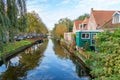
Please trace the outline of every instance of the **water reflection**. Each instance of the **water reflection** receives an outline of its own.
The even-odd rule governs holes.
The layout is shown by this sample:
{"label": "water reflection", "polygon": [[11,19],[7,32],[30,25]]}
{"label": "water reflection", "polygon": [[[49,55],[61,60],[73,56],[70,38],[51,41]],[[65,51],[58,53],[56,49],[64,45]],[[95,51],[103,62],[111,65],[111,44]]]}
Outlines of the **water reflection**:
{"label": "water reflection", "polygon": [[65,53],[65,49],[61,46],[60,45],[57,41],[53,40],[52,41],[54,44],[53,48],[55,52],[56,55],[60,57],[59,58],[63,59],[67,59],[68,57],[69,56]]}
{"label": "water reflection", "polygon": [[89,75],[86,71],[85,67],[82,65],[81,64],[79,60],[74,56],[69,53],[62,47],[60,45],[57,41],[53,40],[54,46],[53,48],[56,54],[57,55],[61,58],[68,59],[68,58],[72,60],[72,62],[75,64],[76,68],[75,66],[76,70],[75,68],[77,74],[80,78],[80,79],[84,80],[88,80],[91,79],[87,76]]}
{"label": "water reflection", "polygon": [[0,67],[0,80],[89,80],[89,78],[85,76],[87,76],[86,70],[85,72],[84,68],[75,57],[70,55],[70,53],[68,57],[68,53],[66,53],[65,49],[60,46],[57,42],[50,40],[47,42],[45,42],[41,45],[35,45],[28,49],[23,52],[24,53],[19,54],[15,57],[11,59]]}
{"label": "water reflection", "polygon": [[[40,46],[40,44],[35,45],[30,48],[26,50],[24,50],[26,51],[13,58],[8,61],[0,67],[0,70],[3,69],[5,70],[1,71],[0,72],[1,76],[0,74],[0,80],[17,80],[21,79],[25,80],[24,79],[23,77],[27,75],[27,71],[34,69],[36,66],[39,66],[37,65],[41,63],[37,63],[41,61],[39,60],[42,60],[43,55],[43,51],[46,49],[47,43],[46,41],[43,46]],[[42,49],[39,49],[40,48]]]}

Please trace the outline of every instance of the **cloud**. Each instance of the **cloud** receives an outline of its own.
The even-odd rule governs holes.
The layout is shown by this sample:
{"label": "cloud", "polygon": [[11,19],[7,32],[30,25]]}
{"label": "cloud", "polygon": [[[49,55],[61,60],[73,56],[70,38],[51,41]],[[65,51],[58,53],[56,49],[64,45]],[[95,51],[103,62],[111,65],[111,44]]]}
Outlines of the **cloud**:
{"label": "cloud", "polygon": [[[117,7],[116,6],[119,5],[120,1],[120,0],[111,0],[113,1],[105,0],[96,0],[98,1],[94,0],[88,0],[90,1],[86,0],[81,0],[83,1],[80,1],[76,7],[76,8],[85,9],[93,8],[98,9],[102,9],[100,10],[105,9],[112,10],[110,9],[117,9]],[[116,7],[114,8],[112,7],[114,6]],[[119,8],[120,8],[120,7],[119,7]]]}
{"label": "cloud", "polygon": [[71,1],[69,0],[64,0],[60,3],[63,4],[67,4]]}
{"label": "cloud", "polygon": [[[57,1],[51,0],[51,3],[50,0],[33,0],[31,3],[31,0],[28,0],[28,3],[27,8],[29,12],[33,11],[33,10],[37,12],[40,16],[45,24],[46,24],[49,29],[52,29],[53,28],[55,23],[57,23],[60,18],[64,18],[67,17],[73,20],[74,19],[81,15],[85,13],[90,13],[91,8],[94,8],[96,11],[96,9],[101,10],[118,10],[120,9],[119,2],[120,4],[120,0],[111,0],[113,1],[107,0],[96,0],[98,1],[94,0],[59,0]],[[54,3],[53,5],[53,1]]]}

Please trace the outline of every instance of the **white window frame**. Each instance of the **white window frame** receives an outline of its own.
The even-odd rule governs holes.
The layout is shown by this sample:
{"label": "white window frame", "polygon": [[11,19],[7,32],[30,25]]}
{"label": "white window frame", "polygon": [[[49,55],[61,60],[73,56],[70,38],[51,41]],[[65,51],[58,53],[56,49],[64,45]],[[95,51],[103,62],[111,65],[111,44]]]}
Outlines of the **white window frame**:
{"label": "white window frame", "polygon": [[[112,24],[115,24],[120,23],[120,17],[120,13],[119,12],[115,12],[113,15]],[[115,14],[118,14],[119,16],[117,17],[116,18]],[[117,19],[118,19],[118,20],[117,21]]]}
{"label": "white window frame", "polygon": [[[90,39],[90,38],[90,33],[81,33],[81,39]],[[89,36],[88,38],[83,38],[82,35],[84,34],[88,34]]]}

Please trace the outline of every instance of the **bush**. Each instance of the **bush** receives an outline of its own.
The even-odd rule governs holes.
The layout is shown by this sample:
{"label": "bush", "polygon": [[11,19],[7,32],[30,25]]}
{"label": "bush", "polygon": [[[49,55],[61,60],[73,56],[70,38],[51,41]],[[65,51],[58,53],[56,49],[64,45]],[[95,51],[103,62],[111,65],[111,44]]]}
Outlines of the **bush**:
{"label": "bush", "polygon": [[91,65],[93,66],[92,71],[91,70],[92,75],[96,76],[95,80],[119,80],[120,78],[120,29],[118,29],[114,31],[114,33],[107,31],[104,32],[98,35],[97,34],[96,42],[98,49],[99,47],[99,52],[95,53],[96,55],[97,56],[92,56],[92,59],[96,61],[93,61],[94,65],[92,63]]}

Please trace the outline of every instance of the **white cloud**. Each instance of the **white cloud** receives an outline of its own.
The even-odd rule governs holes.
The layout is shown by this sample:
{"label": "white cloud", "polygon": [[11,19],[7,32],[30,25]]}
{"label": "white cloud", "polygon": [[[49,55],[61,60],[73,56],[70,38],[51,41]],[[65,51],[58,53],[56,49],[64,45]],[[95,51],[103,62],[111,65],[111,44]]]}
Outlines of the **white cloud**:
{"label": "white cloud", "polygon": [[67,4],[72,0],[64,0],[60,3],[63,4]]}
{"label": "white cloud", "polygon": [[[83,9],[87,9],[92,8],[99,9],[103,10],[101,9],[110,9],[108,10],[113,9],[113,5],[114,6],[116,6],[114,9],[118,9],[117,8],[117,5],[120,4],[120,0],[111,0],[113,1],[107,0],[96,0],[98,1],[94,0],[88,0],[90,1],[86,0],[81,0],[83,1],[80,1],[78,5],[76,7]],[[120,8],[120,7],[119,6],[119,8]]]}
{"label": "white cloud", "polygon": [[[59,10],[54,6],[56,5],[53,5],[54,10],[48,9],[49,7],[49,5],[47,5],[51,3],[46,4],[46,5],[39,4],[41,5],[28,5],[28,11],[30,11],[34,10],[39,14],[43,21],[47,26],[50,30],[51,29],[53,28],[55,23],[57,23],[57,21],[61,18],[67,17],[71,19],[74,19],[81,15],[85,13],[90,13],[91,8],[103,10],[120,10],[120,5],[119,7],[120,1],[120,0],[97,0],[98,1],[94,0],[73,0],[75,1],[71,0],[63,0],[59,5],[59,7],[61,7]],[[62,7],[64,4],[65,7],[69,5],[70,7],[69,2],[72,1],[72,7],[73,5],[72,9],[68,7],[67,9]],[[46,1],[46,2],[49,0],[43,0],[41,1]],[[38,1],[37,4],[39,1],[39,0],[35,0]],[[33,2],[35,3],[35,1]],[[74,4],[75,3],[77,4]]]}

